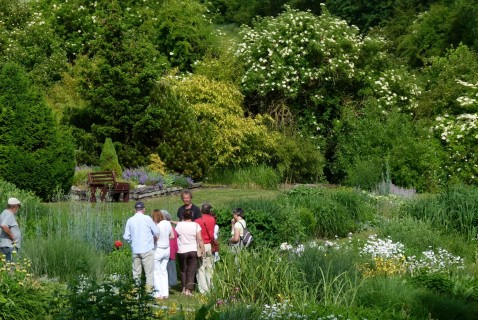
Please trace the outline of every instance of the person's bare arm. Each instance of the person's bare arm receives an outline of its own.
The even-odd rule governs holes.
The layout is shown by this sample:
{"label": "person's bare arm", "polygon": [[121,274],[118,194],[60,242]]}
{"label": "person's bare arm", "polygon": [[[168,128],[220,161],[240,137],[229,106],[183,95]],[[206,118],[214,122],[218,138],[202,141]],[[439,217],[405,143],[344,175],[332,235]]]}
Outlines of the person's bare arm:
{"label": "person's bare arm", "polygon": [[234,244],[238,243],[240,239],[240,228],[234,228],[234,235],[229,239],[229,243]]}
{"label": "person's bare arm", "polygon": [[203,240],[202,236],[201,231],[198,231],[197,234],[197,239],[201,252],[201,254],[204,254],[205,253],[205,249]]}
{"label": "person's bare arm", "polygon": [[9,236],[12,241],[14,240],[13,234],[11,232],[10,228],[8,226],[4,225],[1,226],[1,227],[5,233]]}

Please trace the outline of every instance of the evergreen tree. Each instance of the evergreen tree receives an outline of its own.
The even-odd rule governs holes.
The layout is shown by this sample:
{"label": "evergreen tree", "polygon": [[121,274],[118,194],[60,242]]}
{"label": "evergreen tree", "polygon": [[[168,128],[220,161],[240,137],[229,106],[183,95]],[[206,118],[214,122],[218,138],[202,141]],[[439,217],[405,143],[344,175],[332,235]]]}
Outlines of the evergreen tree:
{"label": "evergreen tree", "polygon": [[116,152],[115,147],[111,139],[112,138],[106,138],[100,157],[100,166],[102,170],[107,171],[114,171],[117,177],[122,175],[122,170],[118,160],[118,157]]}
{"label": "evergreen tree", "polygon": [[67,130],[60,130],[52,111],[46,104],[42,96],[31,84],[24,70],[15,64],[7,64],[1,69],[0,80],[0,177],[7,181],[14,183],[19,188],[32,191],[43,199],[48,200],[58,191],[65,191],[70,188],[75,166],[73,142],[71,136]]}
{"label": "evergreen tree", "polygon": [[187,101],[174,90],[168,82],[164,81],[157,85],[152,94],[151,103],[148,107],[143,117],[137,124],[134,129],[134,140],[143,141],[147,149],[142,153],[157,153],[169,169],[197,179],[202,177],[210,165],[211,141],[208,135],[209,130],[204,126],[200,126],[193,110],[188,105]]}

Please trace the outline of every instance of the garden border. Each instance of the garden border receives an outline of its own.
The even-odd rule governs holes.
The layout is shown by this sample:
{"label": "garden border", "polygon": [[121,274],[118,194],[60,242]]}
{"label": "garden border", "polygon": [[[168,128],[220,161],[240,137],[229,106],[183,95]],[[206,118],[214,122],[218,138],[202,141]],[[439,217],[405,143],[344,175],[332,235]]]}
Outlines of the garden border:
{"label": "garden border", "polygon": [[[202,183],[194,183],[188,188],[173,187],[161,189],[157,186],[148,186],[132,189],[130,190],[129,194],[130,200],[136,200],[153,198],[166,195],[176,194],[180,192],[185,189],[194,189],[202,187]],[[89,190],[80,189],[73,186],[70,193],[72,200],[85,201],[90,201],[90,195]]]}

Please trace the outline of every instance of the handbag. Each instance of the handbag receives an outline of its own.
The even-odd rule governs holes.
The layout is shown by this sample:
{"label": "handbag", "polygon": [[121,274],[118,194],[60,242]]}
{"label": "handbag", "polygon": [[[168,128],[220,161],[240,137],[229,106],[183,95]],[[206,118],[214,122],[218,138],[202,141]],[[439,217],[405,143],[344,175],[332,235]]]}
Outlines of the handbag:
{"label": "handbag", "polygon": [[203,218],[200,219],[203,221],[204,225],[205,228],[209,238],[211,239],[211,249],[212,253],[214,253],[219,252],[219,248],[220,246],[218,241],[212,237],[211,237],[209,232],[208,231],[207,227],[203,219]]}

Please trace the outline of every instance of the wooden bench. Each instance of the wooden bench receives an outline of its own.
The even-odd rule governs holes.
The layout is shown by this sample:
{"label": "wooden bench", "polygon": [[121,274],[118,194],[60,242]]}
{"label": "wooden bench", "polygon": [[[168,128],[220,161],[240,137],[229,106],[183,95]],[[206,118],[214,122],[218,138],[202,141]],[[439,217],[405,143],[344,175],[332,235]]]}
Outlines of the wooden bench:
{"label": "wooden bench", "polygon": [[100,200],[105,202],[106,195],[109,194],[113,201],[119,201],[121,194],[122,196],[122,202],[129,202],[130,183],[118,182],[116,180],[115,173],[112,171],[102,171],[100,172],[92,172],[88,173],[88,182],[90,189],[90,202],[97,202],[96,193],[99,188],[100,192]]}

